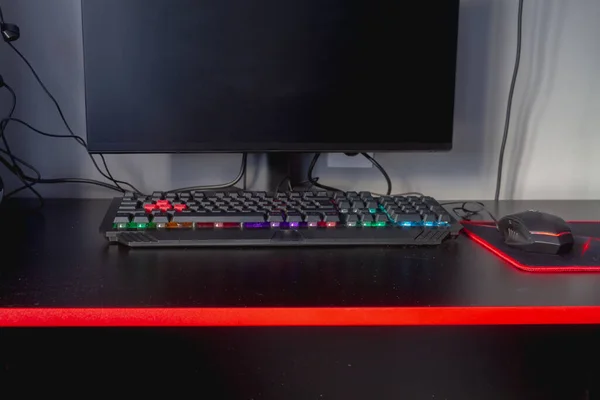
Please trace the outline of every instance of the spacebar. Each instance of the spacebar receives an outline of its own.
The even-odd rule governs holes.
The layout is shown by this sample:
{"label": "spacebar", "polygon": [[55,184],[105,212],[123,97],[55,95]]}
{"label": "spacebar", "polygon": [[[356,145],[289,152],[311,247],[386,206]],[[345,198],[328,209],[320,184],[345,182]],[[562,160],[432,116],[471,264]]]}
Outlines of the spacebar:
{"label": "spacebar", "polygon": [[216,213],[193,213],[175,214],[173,217],[172,222],[187,222],[200,223],[231,222],[235,223],[256,222],[265,222],[265,217],[263,213],[238,213],[218,212]]}

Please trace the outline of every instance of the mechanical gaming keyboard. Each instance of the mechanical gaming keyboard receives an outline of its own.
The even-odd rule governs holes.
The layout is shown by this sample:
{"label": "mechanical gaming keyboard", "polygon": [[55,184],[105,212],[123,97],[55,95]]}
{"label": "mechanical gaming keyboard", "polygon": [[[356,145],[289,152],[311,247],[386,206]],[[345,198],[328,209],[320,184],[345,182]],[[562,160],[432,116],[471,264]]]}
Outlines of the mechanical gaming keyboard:
{"label": "mechanical gaming keyboard", "polygon": [[114,199],[100,229],[111,243],[119,243],[130,247],[183,246],[245,246],[354,245],[436,245],[448,238],[456,236],[462,227],[434,198],[425,196],[385,196],[377,197],[368,192],[352,192],[298,191],[273,193],[244,191],[232,192],[194,192],[167,193],[155,192],[149,197],[128,192],[121,198]]}

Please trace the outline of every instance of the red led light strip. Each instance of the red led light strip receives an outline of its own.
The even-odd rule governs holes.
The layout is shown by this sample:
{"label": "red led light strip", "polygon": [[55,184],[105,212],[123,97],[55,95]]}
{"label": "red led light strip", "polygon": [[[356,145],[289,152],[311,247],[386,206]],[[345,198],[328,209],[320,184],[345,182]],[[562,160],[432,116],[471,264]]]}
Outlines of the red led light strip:
{"label": "red led light strip", "polygon": [[547,236],[558,237],[565,235],[571,234],[571,232],[563,232],[555,233],[539,231],[532,231],[530,232],[531,234]]}
{"label": "red led light strip", "polygon": [[559,306],[540,307],[365,307],[343,308],[6,308],[0,309],[0,327],[173,327],[214,326],[231,327],[254,326],[397,326],[450,325],[512,325],[535,324],[600,324],[600,307],[576,306],[569,307]]}

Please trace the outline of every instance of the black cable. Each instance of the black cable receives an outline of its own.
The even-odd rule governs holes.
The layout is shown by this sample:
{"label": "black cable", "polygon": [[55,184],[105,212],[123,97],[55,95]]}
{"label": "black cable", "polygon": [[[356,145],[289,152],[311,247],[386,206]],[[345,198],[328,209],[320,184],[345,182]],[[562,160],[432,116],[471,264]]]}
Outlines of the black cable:
{"label": "black cable", "polygon": [[0,7],[0,23],[4,23],[4,21],[5,23],[4,18],[1,6]]}
{"label": "black cable", "polygon": [[8,84],[4,83],[4,86],[11,95],[12,99],[12,106],[7,118],[3,119],[0,123],[0,135],[4,144],[8,154],[14,166],[18,166],[11,152],[10,147],[7,140],[5,136],[5,130],[16,109],[17,101],[17,97],[15,91]]}
{"label": "black cable", "polygon": [[192,191],[215,190],[224,189],[233,187],[242,180],[246,173],[247,161],[247,153],[243,153],[242,157],[240,170],[237,176],[231,181],[227,183],[223,184],[202,186],[193,186],[170,190],[166,193],[174,193]]}
{"label": "black cable", "polygon": [[[28,178],[20,168],[16,165],[11,164],[10,162],[4,159],[4,157],[0,157],[0,162],[25,185],[17,191],[28,189],[38,198],[39,202],[39,208],[43,207],[44,203],[44,197],[32,186],[36,183],[35,181],[30,183]],[[8,153],[5,150],[0,150],[4,153]],[[40,172],[34,169],[36,173]],[[9,198],[8,194],[6,197]]]}
{"label": "black cable", "polygon": [[[63,112],[58,102],[43,82],[28,59],[10,42],[8,44],[11,48],[22,60],[27,66],[40,86],[53,103],[58,112],[61,119],[71,136],[78,138],[83,141],[82,145],[87,149],[87,143],[79,136],[74,133],[65,117]],[[102,171],[92,155],[88,153],[95,167],[103,177],[113,182],[115,186],[120,188],[119,184],[127,185],[136,192],[141,194],[141,192],[130,183],[118,180],[114,178],[107,165],[102,154],[101,157],[106,168],[106,173]],[[123,193],[125,190],[121,188]]]}
{"label": "black cable", "polygon": [[64,138],[73,139],[77,141],[80,145],[85,146],[85,141],[81,138],[77,136],[57,134],[53,134],[42,131],[34,127],[28,123],[18,118],[6,118],[1,121],[4,122],[10,122],[10,121],[18,123],[26,127],[32,131],[39,134],[43,136],[54,138]]}
{"label": "black cable", "polygon": [[246,191],[247,189],[247,157],[244,161],[245,167],[244,165],[245,171],[245,172],[243,176],[243,190]]}
{"label": "black cable", "polygon": [[[77,135],[69,135],[53,134],[42,131],[34,127],[28,123],[20,119],[16,118],[8,118],[1,121],[9,120],[20,124],[26,127],[32,131],[43,136],[54,138],[62,138],[73,139],[79,144],[87,150],[87,144],[85,140],[81,137]],[[138,194],[142,194],[136,187],[129,183],[112,178],[112,175],[107,176],[100,168],[92,154],[86,153],[91,160],[97,170],[106,178],[113,182],[120,192],[126,192],[118,183],[129,186]],[[103,155],[100,155],[101,159],[106,167],[106,161]],[[106,171],[110,174],[109,170]]]}
{"label": "black cable", "polygon": [[[5,131],[9,121],[2,120],[0,123],[0,137],[6,149],[4,153],[8,155],[12,163],[10,167],[6,161],[2,159],[3,164],[23,183],[21,190],[29,189],[39,200],[39,206],[42,207],[44,203],[44,200],[40,193],[32,187],[36,184],[34,183],[30,183],[23,179],[23,172],[18,165],[18,159],[12,153],[8,142],[5,135]],[[8,118],[11,119],[16,109],[17,101],[17,97],[15,92],[5,81],[3,87],[7,89],[11,95],[12,99],[12,103]],[[33,170],[38,174],[40,173],[34,168]],[[11,197],[7,195],[6,198]]]}
{"label": "black cable", "polygon": [[313,177],[313,171],[319,158],[320,158],[321,153],[315,153],[315,154],[309,166],[307,176],[308,174],[308,181],[314,186],[325,190],[336,191],[343,191],[334,187],[325,185],[318,183],[318,178]]}
{"label": "black cable", "polygon": [[55,178],[53,179],[42,179],[36,180],[37,183],[44,184],[62,184],[66,183],[81,184],[88,184],[103,187],[114,191],[121,192],[121,189],[115,186],[108,183],[96,180],[83,178]]}
{"label": "black cable", "polygon": [[365,153],[361,153],[364,157],[372,163],[382,174],[386,180],[388,188],[386,193],[388,196],[391,195],[392,191],[392,183],[390,178],[388,174],[382,166],[372,157],[369,154]]}
{"label": "black cable", "polygon": [[522,39],[522,24],[524,0],[519,0],[518,10],[517,33],[517,42],[516,55],[512,78],[508,98],[505,123],[503,137],[499,156],[496,187],[495,196],[495,201],[499,200],[502,179],[503,159],[509,131],[512,106],[513,99],[520,63]]}
{"label": "black cable", "polygon": [[[36,168],[31,164],[21,158],[17,156],[13,155],[13,156],[17,162],[23,165],[33,171],[36,175],[38,179],[41,179],[41,174],[37,168]],[[8,152],[5,150],[0,148],[0,153],[4,153],[4,154],[8,155]]]}
{"label": "black cable", "polygon": [[[480,214],[482,211],[486,212],[495,223],[498,224],[497,218],[488,210],[482,202],[474,201],[457,201],[453,202],[448,202],[440,203],[441,206],[459,204],[462,206],[453,208],[453,212],[461,218],[468,221],[472,216]],[[474,210],[467,208],[467,204],[476,204],[481,208]],[[458,210],[459,211],[463,214],[459,214]]]}
{"label": "black cable", "polygon": [[288,185],[287,184],[288,188],[289,191],[293,191],[293,188],[291,182],[291,176],[287,175],[278,183],[277,187],[276,185],[275,193],[278,193],[280,188],[283,183],[287,181]]}

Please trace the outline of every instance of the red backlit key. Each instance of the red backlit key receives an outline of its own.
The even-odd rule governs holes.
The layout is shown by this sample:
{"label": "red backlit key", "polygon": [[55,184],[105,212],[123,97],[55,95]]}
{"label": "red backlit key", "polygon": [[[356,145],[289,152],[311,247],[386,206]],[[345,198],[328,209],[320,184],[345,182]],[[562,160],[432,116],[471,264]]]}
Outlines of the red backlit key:
{"label": "red backlit key", "polygon": [[187,206],[184,204],[175,204],[174,207],[175,210],[179,212],[183,211],[183,210],[187,209]]}
{"label": "red backlit key", "polygon": [[158,205],[158,208],[163,212],[165,212],[172,209],[172,206],[169,204],[161,204],[163,205]]}

